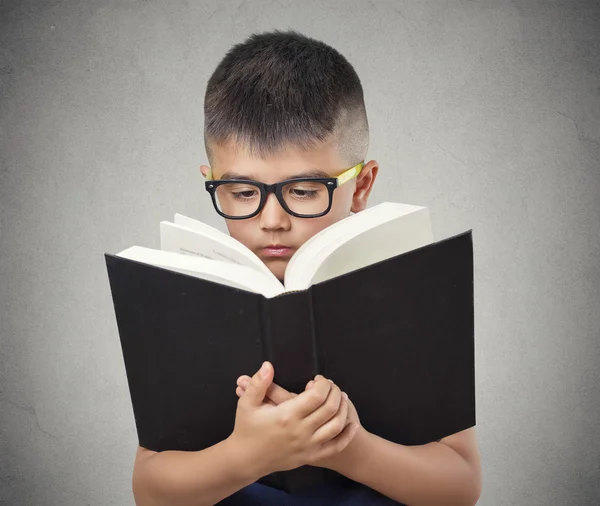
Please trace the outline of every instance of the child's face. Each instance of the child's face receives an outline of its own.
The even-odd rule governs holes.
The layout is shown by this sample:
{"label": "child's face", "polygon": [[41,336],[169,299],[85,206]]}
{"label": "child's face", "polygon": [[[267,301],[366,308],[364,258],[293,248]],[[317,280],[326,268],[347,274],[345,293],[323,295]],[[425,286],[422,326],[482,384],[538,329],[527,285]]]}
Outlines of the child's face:
{"label": "child's face", "polygon": [[[335,190],[331,209],[328,214],[317,218],[300,218],[292,216],[283,209],[274,194],[269,195],[262,211],[256,217],[240,220],[225,220],[230,234],[255,253],[279,279],[283,280],[285,269],[291,257],[298,248],[311,237],[326,227],[348,216],[351,212],[358,212],[364,209],[378,170],[377,162],[373,160],[366,164],[357,178],[344,184]],[[212,167],[214,179],[230,178],[226,173],[235,173],[236,177],[243,176],[268,184],[304,176],[307,172],[322,171],[322,177],[336,177],[349,168],[344,165],[334,144],[329,142],[320,144],[318,149],[308,152],[292,146],[277,155],[264,159],[252,158],[244,152],[221,146],[213,149],[214,166]],[[201,171],[205,177],[210,167],[203,165]],[[272,248],[272,246],[281,246],[284,248]],[[312,173],[309,177],[319,177]]]}

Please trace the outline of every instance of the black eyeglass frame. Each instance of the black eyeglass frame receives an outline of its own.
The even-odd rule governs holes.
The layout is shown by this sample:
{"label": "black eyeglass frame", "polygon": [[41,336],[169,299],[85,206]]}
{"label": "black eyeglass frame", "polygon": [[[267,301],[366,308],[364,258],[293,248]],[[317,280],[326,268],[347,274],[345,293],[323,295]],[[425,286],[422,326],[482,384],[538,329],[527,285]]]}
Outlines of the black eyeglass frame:
{"label": "black eyeglass frame", "polygon": [[[235,220],[248,219],[258,215],[264,207],[269,193],[274,193],[279,203],[287,213],[295,217],[304,218],[317,218],[325,215],[331,210],[333,199],[333,192],[339,186],[338,178],[300,178],[287,180],[272,184],[267,184],[251,180],[211,180],[205,182],[205,188],[209,192],[214,207],[218,214],[227,219]],[[323,212],[316,214],[300,214],[293,211],[289,208],[283,197],[283,188],[290,184],[300,182],[316,182],[323,183],[328,191],[329,202],[327,208]],[[232,183],[242,184],[254,186],[260,190],[260,200],[256,211],[248,215],[240,216],[233,216],[223,213],[219,208],[217,201],[216,193],[218,186]]]}

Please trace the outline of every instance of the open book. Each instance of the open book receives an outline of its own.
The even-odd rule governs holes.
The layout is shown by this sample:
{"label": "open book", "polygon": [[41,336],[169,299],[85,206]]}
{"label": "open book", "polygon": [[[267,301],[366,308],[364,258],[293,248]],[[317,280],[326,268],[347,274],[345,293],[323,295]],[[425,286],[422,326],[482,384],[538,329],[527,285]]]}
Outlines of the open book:
{"label": "open book", "polygon": [[161,251],[140,246],[133,246],[117,254],[118,256],[162,267],[230,286],[261,294],[268,298],[290,291],[303,290],[312,285],[361,268],[431,243],[433,236],[427,207],[386,202],[350,216],[330,226],[313,236],[300,247],[290,260],[286,269],[284,284],[279,281],[255,254],[234,238],[210,226],[180,214],[175,214],[174,223],[162,221],[160,225]]}
{"label": "open book", "polygon": [[[205,449],[227,438],[233,429],[238,400],[235,394],[236,377],[255,372],[266,359],[276,368],[274,382],[291,392],[300,393],[317,373],[333,379],[347,392],[368,431],[402,445],[425,444],[475,425],[474,317],[473,306],[473,250],[471,230],[434,243],[427,208],[405,204],[383,203],[344,219],[318,233],[300,247],[288,264],[283,286],[256,255],[230,236],[192,219],[175,214],[175,223],[160,222],[161,250],[134,246],[116,255],[104,253],[140,446],[156,451],[172,450],[193,451]],[[303,467],[262,477],[261,482],[290,492],[340,477],[323,468]]]}

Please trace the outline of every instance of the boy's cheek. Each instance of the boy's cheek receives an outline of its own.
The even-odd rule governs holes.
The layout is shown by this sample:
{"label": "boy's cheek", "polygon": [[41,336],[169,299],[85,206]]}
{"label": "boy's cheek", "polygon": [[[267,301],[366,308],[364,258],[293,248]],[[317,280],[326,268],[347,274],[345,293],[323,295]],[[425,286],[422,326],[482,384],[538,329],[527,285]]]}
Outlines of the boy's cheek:
{"label": "boy's cheek", "polygon": [[226,225],[231,236],[238,240],[241,240],[238,238],[240,229],[240,224],[242,220],[225,220]]}
{"label": "boy's cheek", "polygon": [[256,242],[260,239],[260,228],[254,225],[254,220],[226,220],[226,223],[230,236],[237,240],[250,249],[254,251]]}

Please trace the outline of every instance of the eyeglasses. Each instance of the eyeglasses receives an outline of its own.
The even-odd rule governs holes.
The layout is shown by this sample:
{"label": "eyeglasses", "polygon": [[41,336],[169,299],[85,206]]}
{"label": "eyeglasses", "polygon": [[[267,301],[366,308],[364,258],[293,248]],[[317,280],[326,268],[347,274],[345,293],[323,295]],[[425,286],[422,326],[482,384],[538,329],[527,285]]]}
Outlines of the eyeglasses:
{"label": "eyeglasses", "polygon": [[205,187],[211,196],[213,204],[217,213],[227,219],[237,220],[251,218],[260,213],[266,202],[269,193],[274,193],[283,209],[292,216],[304,218],[315,218],[327,214],[331,209],[334,190],[357,176],[365,165],[364,161],[346,170],[340,176],[329,178],[300,178],[287,180],[272,184],[267,184],[251,180],[212,180],[212,168],[208,172]]}

